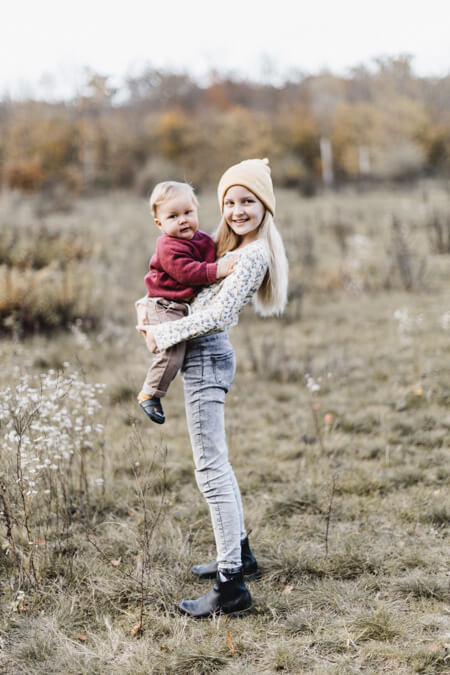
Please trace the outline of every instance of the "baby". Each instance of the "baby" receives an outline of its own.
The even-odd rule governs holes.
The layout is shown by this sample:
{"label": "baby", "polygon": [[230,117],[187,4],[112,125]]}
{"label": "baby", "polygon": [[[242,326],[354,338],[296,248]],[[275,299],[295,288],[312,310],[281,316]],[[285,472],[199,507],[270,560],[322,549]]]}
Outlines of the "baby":
{"label": "baby", "polygon": [[[150,197],[150,205],[155,223],[163,233],[157,240],[156,252],[150,260],[149,273],[144,277],[148,294],[135,303],[137,314],[137,330],[147,337],[146,326],[180,318],[190,313],[189,302],[202,287],[228,275],[233,271],[234,261],[232,256],[215,263],[215,243],[209,235],[198,229],[198,201],[192,187],[186,183],[167,181],[156,185]],[[181,342],[156,355],[149,369],[141,391],[137,397],[140,406],[151,420],[162,425],[166,421],[160,399],[166,394],[170,383],[182,366],[185,353],[185,343]]]}

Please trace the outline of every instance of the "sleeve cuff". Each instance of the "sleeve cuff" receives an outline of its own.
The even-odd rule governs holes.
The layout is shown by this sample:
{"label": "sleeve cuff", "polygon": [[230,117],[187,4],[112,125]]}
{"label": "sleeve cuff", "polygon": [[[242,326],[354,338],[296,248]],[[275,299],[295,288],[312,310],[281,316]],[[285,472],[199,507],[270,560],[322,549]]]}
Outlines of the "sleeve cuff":
{"label": "sleeve cuff", "polygon": [[208,283],[211,283],[217,280],[217,267],[218,267],[217,263],[208,263],[206,267],[207,277]]}

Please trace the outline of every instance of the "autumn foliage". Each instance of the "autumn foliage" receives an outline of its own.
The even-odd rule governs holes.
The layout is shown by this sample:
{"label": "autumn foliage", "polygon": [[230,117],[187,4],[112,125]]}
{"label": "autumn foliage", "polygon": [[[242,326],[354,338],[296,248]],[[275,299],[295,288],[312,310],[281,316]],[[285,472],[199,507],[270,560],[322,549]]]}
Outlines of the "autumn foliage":
{"label": "autumn foliage", "polygon": [[191,180],[197,186],[215,182],[224,166],[250,156],[270,156],[275,180],[280,185],[308,188],[320,182],[322,175],[321,138],[326,138],[331,145],[333,174],[336,181],[402,179],[426,173],[441,174],[450,170],[450,77],[422,78],[414,75],[409,57],[378,59],[375,68],[357,67],[344,77],[325,72],[310,76],[297,75],[276,86],[213,75],[208,84],[201,86],[188,75],[147,69],[140,75],[127,80],[120,91],[110,88],[107,77],[92,76],[82,94],[65,103],[3,100],[0,104],[0,181],[6,187],[33,192],[59,183],[77,193],[113,187],[135,188],[142,192],[148,191],[154,182],[168,176]]}

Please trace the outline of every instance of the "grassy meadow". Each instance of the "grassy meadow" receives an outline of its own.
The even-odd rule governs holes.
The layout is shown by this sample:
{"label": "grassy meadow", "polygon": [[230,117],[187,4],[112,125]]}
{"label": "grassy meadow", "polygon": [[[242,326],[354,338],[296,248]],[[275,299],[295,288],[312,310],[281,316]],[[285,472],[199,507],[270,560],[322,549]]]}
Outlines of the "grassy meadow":
{"label": "grassy meadow", "polygon": [[[190,565],[212,558],[214,547],[208,511],[195,483],[179,376],[165,399],[166,424],[160,427],[147,420],[135,401],[149,361],[143,340],[135,331],[134,301],[144,293],[143,279],[157,234],[144,199],[126,192],[56,203],[7,191],[0,196],[0,316],[2,321],[0,391],[0,672],[9,674],[152,673],[450,673],[449,533],[450,417],[450,193],[447,184],[423,182],[412,187],[343,190],[306,199],[293,191],[277,191],[279,224],[290,260],[290,302],[283,318],[262,320],[247,307],[231,336],[237,355],[237,375],[225,405],[230,455],[241,487],[252,547],[264,572],[261,580],[248,582],[255,602],[251,611],[240,618],[220,617],[200,623],[177,615],[175,605],[183,598],[198,597],[210,587],[190,576]],[[214,191],[200,193],[200,226],[211,233],[219,219]],[[49,261],[37,244],[44,235],[55,248]]]}

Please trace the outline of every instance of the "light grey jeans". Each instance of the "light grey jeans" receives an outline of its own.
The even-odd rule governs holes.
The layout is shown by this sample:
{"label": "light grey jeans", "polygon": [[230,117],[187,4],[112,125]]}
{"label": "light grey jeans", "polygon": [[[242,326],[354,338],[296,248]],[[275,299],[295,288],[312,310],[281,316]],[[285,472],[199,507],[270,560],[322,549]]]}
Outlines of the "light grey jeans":
{"label": "light grey jeans", "polygon": [[225,397],[233,381],[235,372],[235,358],[233,348],[225,332],[219,332],[187,341],[185,358],[181,371],[184,387],[186,413],[194,460],[196,481],[209,506],[216,544],[218,566],[220,570],[233,570],[241,566],[241,540],[246,536],[240,491],[228,457],[225,429],[224,410]]}

